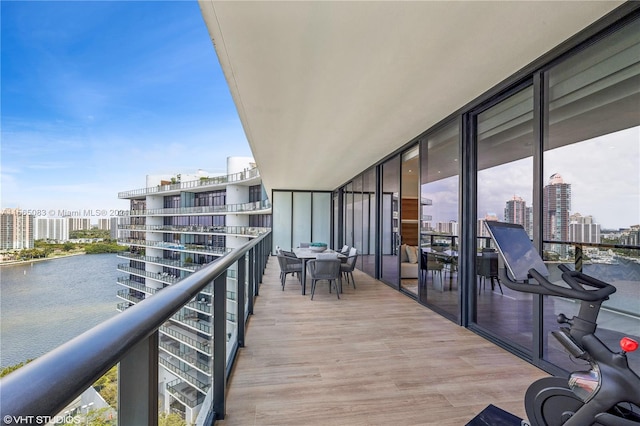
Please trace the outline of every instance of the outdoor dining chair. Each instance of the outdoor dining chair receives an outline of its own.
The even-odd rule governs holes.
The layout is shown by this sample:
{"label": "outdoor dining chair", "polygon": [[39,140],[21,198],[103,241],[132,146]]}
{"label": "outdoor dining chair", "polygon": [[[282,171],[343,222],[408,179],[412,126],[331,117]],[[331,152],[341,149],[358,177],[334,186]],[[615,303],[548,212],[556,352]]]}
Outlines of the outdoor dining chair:
{"label": "outdoor dining chair", "polygon": [[311,300],[313,300],[316,287],[318,281],[326,280],[329,284],[329,291],[331,294],[331,286],[335,288],[338,300],[340,298],[339,294],[340,290],[338,286],[338,281],[341,280],[341,269],[340,267],[341,263],[336,254],[336,256],[332,258],[324,257],[319,254],[318,258],[310,260],[307,265],[308,269],[308,273],[311,279]]}

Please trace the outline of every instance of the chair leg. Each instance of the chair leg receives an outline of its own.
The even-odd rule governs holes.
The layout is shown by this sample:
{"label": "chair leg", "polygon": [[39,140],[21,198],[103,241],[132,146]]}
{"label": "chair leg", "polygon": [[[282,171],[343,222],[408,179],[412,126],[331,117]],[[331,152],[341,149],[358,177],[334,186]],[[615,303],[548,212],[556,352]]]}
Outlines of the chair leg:
{"label": "chair leg", "polygon": [[311,299],[312,301],[314,296],[316,284],[316,280],[313,280],[312,278],[311,287]]}
{"label": "chair leg", "polygon": [[340,299],[340,295],[339,297],[340,291],[338,287],[337,280],[330,280],[329,284],[330,290],[332,283],[335,286],[336,290],[337,298]]}

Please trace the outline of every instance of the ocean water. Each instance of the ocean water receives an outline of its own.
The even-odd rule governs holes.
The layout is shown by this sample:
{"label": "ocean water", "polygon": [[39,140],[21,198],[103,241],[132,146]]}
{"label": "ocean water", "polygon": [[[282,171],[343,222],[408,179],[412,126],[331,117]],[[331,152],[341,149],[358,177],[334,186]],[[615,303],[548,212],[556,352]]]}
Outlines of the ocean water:
{"label": "ocean water", "polygon": [[117,277],[124,275],[116,269],[117,263],[124,263],[114,254],[96,254],[94,255],[81,255],[10,266],[1,266],[0,271],[0,366],[5,367],[40,356],[105,320],[118,314],[116,293],[121,287],[116,282]]}

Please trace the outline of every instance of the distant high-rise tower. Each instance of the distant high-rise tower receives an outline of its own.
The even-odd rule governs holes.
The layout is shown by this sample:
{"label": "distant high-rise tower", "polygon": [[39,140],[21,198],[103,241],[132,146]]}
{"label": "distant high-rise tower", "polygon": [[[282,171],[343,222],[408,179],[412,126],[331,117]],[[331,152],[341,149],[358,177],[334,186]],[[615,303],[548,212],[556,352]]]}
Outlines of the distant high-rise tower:
{"label": "distant high-rise tower", "polygon": [[35,216],[25,214],[21,209],[5,209],[0,216],[0,249],[7,250],[14,250],[34,248],[34,224]]}
{"label": "distant high-rise tower", "polygon": [[549,184],[543,188],[543,240],[569,241],[569,218],[571,206],[571,185],[564,182],[560,174],[556,173],[550,176]]}
{"label": "distant high-rise tower", "polygon": [[526,206],[526,202],[520,197],[514,195],[512,199],[507,201],[504,212],[504,222],[513,223],[522,225],[529,235],[532,236],[531,208]]}

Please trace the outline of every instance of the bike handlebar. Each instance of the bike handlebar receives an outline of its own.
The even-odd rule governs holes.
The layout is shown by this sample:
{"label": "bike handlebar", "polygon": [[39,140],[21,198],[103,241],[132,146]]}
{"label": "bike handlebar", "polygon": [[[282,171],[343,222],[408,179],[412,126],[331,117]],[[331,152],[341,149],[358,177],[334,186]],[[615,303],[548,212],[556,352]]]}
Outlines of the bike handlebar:
{"label": "bike handlebar", "polygon": [[[500,274],[505,285],[513,290],[531,293],[558,296],[586,301],[604,301],[617,290],[612,285],[577,271],[571,271],[566,266],[561,264],[559,268],[562,272],[562,278],[571,288],[563,287],[552,283],[548,280],[536,270],[532,268],[528,271],[530,276],[536,280],[539,284],[529,284],[519,283],[512,280],[507,276],[506,272]],[[587,290],[584,285],[596,288],[598,290]]]}

